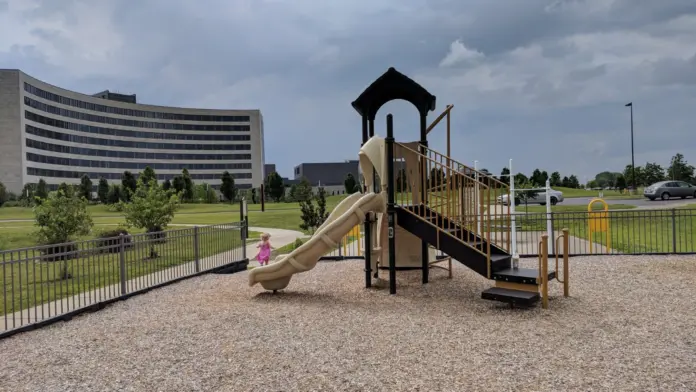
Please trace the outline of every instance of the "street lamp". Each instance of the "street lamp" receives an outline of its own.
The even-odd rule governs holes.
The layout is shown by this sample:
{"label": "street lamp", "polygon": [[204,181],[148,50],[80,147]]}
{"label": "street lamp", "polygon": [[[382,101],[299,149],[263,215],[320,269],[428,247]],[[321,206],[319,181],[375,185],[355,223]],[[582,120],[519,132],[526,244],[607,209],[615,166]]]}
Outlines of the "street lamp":
{"label": "street lamp", "polygon": [[635,192],[637,191],[636,184],[635,167],[634,152],[634,148],[633,125],[633,106],[632,102],[627,103],[624,107],[630,107],[630,112],[631,134],[631,145],[632,167],[632,183],[633,191]]}

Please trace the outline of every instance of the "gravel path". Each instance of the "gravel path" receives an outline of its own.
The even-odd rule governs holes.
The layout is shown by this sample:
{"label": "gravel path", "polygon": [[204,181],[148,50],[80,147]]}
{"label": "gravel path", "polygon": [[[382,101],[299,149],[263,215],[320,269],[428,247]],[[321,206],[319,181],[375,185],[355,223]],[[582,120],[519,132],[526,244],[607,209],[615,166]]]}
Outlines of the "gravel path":
{"label": "gravel path", "polygon": [[274,296],[246,285],[246,273],[207,276],[192,279],[113,305],[103,311],[0,341],[0,391],[405,391],[692,391],[696,389],[696,257],[616,257],[571,259],[571,298],[561,298],[561,284],[552,284],[550,309],[515,310],[480,299],[480,291],[490,284],[457,263],[452,281],[445,278],[445,271],[433,270],[431,283],[421,287],[418,272],[399,273],[398,295],[390,297],[386,289],[363,290],[362,262],[320,263],[313,271],[295,276],[286,292]]}

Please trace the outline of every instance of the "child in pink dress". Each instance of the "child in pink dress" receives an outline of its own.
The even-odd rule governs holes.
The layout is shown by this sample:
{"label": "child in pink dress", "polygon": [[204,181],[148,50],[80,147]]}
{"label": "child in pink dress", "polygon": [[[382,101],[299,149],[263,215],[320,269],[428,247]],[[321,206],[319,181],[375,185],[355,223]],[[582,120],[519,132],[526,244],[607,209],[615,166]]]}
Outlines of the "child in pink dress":
{"label": "child in pink dress", "polygon": [[261,235],[261,240],[257,246],[260,249],[255,258],[258,260],[261,266],[268,265],[270,257],[272,247],[270,241],[270,234],[266,233]]}

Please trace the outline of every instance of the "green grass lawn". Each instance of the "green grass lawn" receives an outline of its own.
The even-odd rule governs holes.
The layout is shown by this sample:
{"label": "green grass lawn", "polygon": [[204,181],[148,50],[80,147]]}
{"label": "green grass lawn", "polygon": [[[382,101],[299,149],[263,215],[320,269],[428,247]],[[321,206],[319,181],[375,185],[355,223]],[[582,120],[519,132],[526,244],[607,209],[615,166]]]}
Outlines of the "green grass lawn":
{"label": "green grass lawn", "polygon": [[[551,207],[552,212],[587,212],[587,206],[577,205],[557,205]],[[526,207],[523,204],[516,207],[516,213],[523,213],[527,212],[532,213],[546,213],[546,206],[535,205]],[[609,204],[609,210],[614,210],[635,209],[637,206],[624,204]],[[603,210],[604,206],[600,203],[595,203],[591,206],[593,211]]]}
{"label": "green grass lawn", "polygon": [[[29,308],[48,302],[120,283],[120,259],[118,251],[111,253],[95,249],[100,245],[96,242],[78,245],[77,257],[67,261],[45,261],[39,251],[11,251],[4,254],[4,261],[0,267],[0,278],[4,283],[4,297],[0,303],[0,314],[10,313]],[[150,245],[143,236],[134,236],[134,246],[125,252],[127,279],[131,279],[185,264],[194,260],[193,228],[167,231],[167,241],[154,246],[159,256],[150,260]],[[199,254],[201,258],[207,257],[240,247],[241,241],[240,231],[220,228],[205,228],[199,230]],[[68,279],[60,279],[63,263],[67,263],[67,269],[72,276]],[[192,265],[186,265],[181,273],[194,273]],[[161,276],[163,282],[176,276]]]}
{"label": "green grass lawn", "polygon": [[619,191],[608,190],[600,191],[560,187],[551,187],[555,190],[563,192],[564,198],[594,197],[599,197],[599,193],[602,192],[604,199],[638,199],[642,198],[643,191],[642,187],[638,189],[636,194],[623,194]]}

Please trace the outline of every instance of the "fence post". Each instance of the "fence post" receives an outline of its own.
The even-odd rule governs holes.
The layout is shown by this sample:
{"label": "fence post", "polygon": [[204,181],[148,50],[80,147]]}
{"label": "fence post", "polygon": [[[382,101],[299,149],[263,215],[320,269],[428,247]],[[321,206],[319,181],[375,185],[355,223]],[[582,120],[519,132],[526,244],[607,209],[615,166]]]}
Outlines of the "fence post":
{"label": "fence post", "polygon": [[676,209],[672,209],[671,224],[672,222],[672,245],[673,253],[676,254],[677,252],[677,244],[676,217]]}
{"label": "fence post", "polygon": [[198,226],[194,226],[194,237],[193,235],[194,241],[194,248],[193,246],[194,252],[195,268],[195,272],[198,273],[201,271],[200,264],[199,242],[199,228]]}
{"label": "fence post", "polygon": [[120,291],[121,295],[127,295],[127,281],[125,250],[124,234],[120,233],[119,236],[119,259],[120,281]]}

